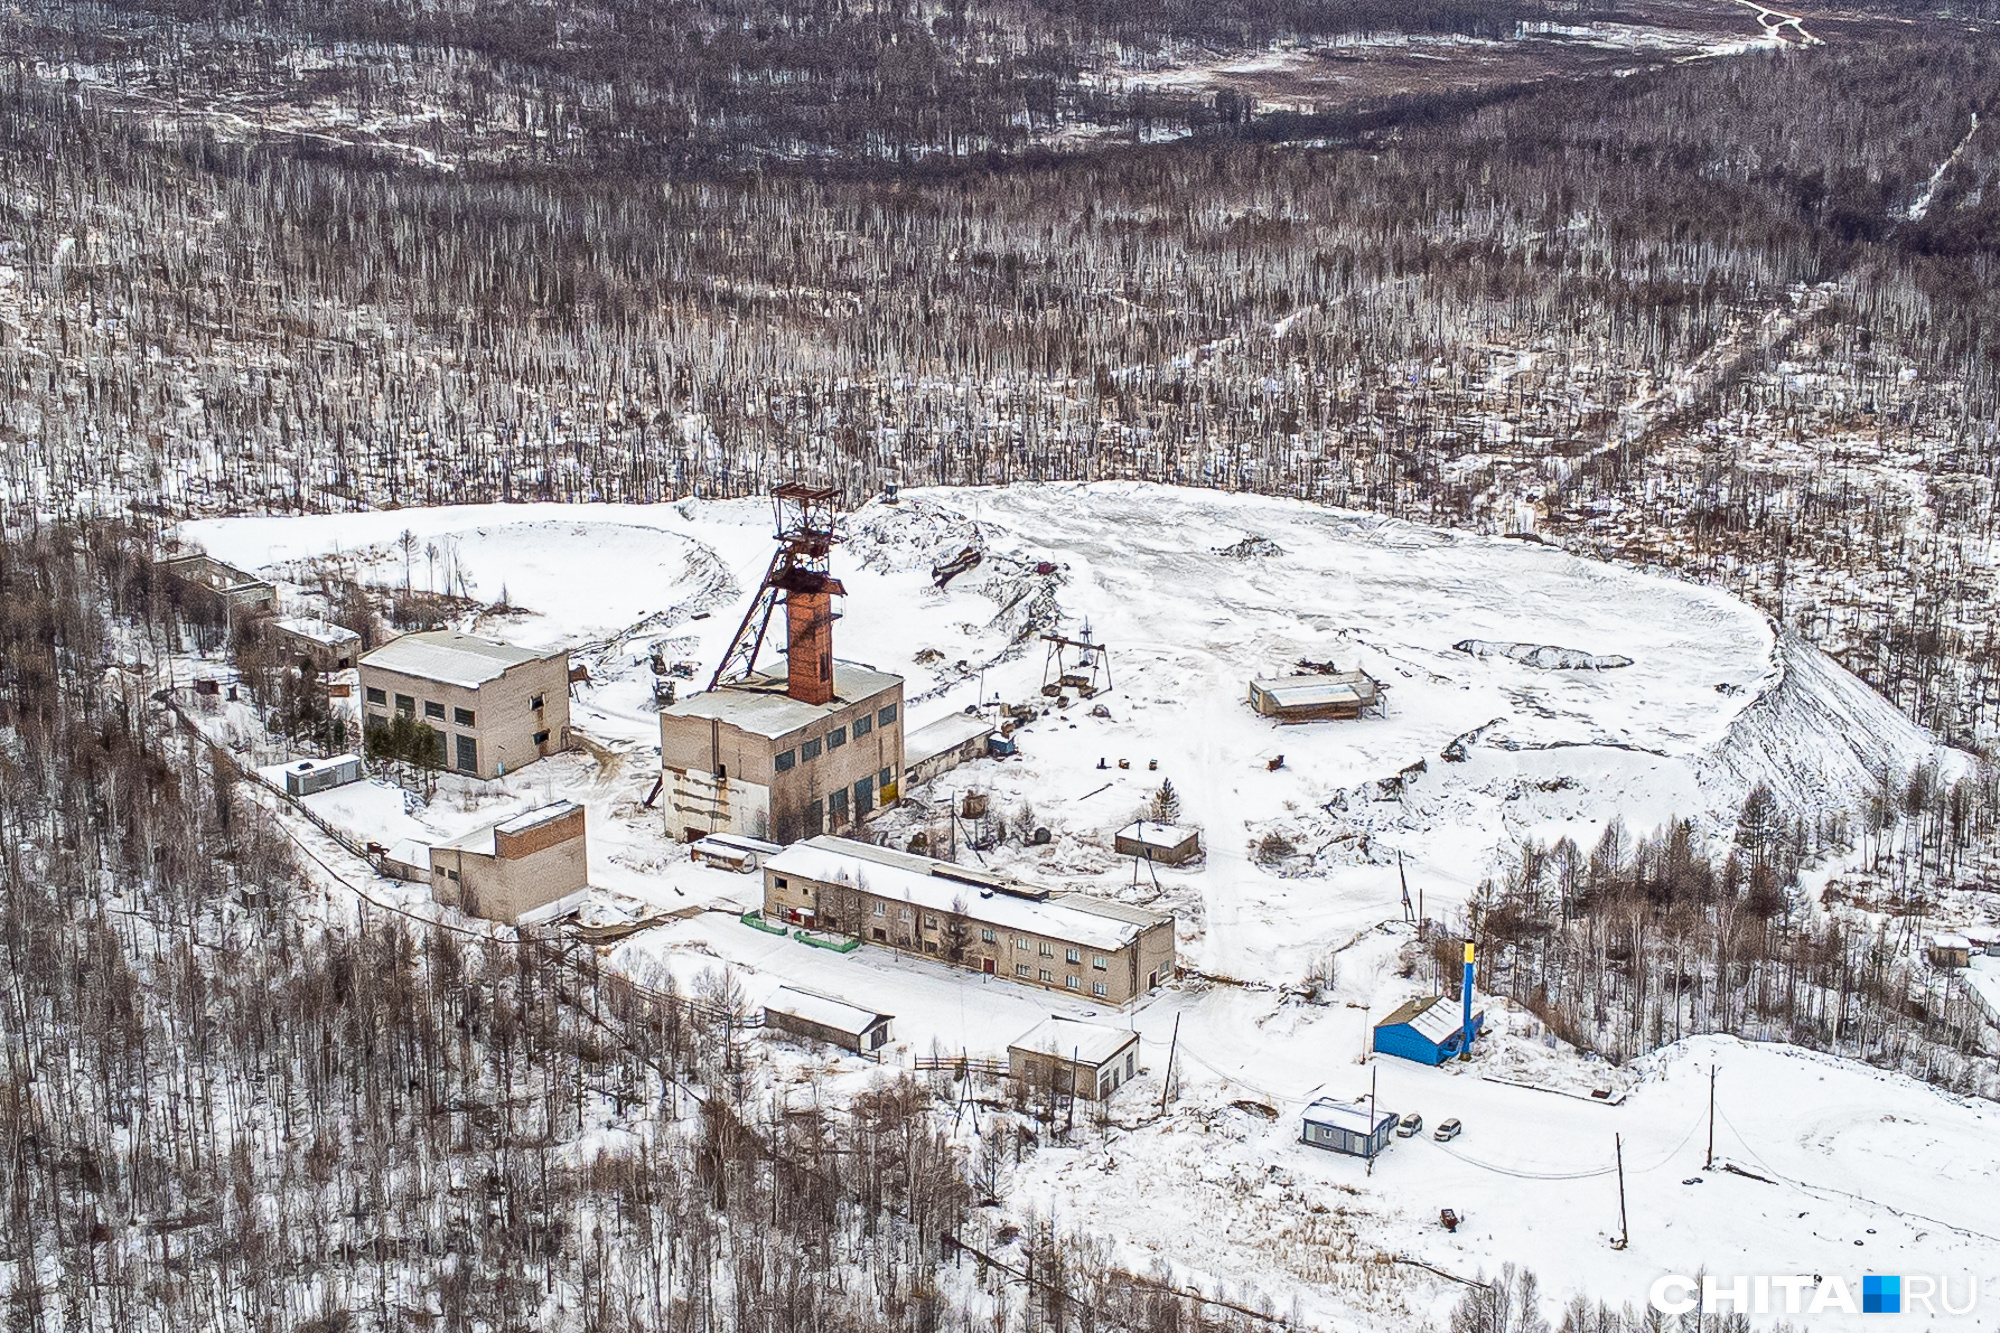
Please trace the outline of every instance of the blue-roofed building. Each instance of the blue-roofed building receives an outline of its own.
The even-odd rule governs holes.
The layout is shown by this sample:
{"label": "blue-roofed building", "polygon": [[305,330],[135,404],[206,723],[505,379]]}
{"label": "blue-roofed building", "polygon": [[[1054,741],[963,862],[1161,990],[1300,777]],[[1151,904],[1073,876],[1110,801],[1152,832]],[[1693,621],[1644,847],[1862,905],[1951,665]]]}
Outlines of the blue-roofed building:
{"label": "blue-roofed building", "polygon": [[[1437,996],[1408,1001],[1375,1025],[1373,1033],[1373,1049],[1379,1053],[1388,1054],[1435,1066],[1462,1053],[1465,1037],[1460,1004],[1446,997]],[[1483,1010],[1474,1009],[1471,1022],[1471,1036],[1475,1041],[1483,1026]]]}

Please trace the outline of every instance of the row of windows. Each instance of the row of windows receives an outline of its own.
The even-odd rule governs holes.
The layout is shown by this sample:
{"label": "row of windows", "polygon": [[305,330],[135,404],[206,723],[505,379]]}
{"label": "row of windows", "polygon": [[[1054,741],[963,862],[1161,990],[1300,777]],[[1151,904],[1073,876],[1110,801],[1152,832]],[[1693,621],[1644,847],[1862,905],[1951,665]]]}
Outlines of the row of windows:
{"label": "row of windows", "polygon": [[[1016,964],[1015,970],[1017,977],[1024,979],[1037,979],[1044,984],[1053,985],[1056,979],[1050,969],[1039,969],[1038,975],[1032,972],[1029,964]],[[1092,981],[1092,995],[1102,999],[1108,995],[1108,984],[1103,981]],[[1081,990],[1080,979],[1072,973],[1064,978],[1064,984],[1067,989]]]}
{"label": "row of windows", "polygon": [[[474,710],[455,706],[451,711],[453,724],[470,728],[476,725]],[[399,693],[395,697],[395,706],[397,711],[409,716],[415,716],[417,701],[413,696]],[[444,720],[446,715],[445,704],[427,700],[422,705],[424,717],[428,720]],[[366,702],[371,705],[386,707],[388,703],[386,690],[379,687],[367,687],[365,691]],[[541,711],[544,706],[544,695],[537,694],[531,698],[529,705],[531,711]]]}
{"label": "row of windows", "polygon": [[[845,746],[849,738],[848,727],[844,725],[833,729],[821,737],[807,739],[794,749],[787,749],[774,757],[774,768],[779,772],[790,771],[798,762],[816,760],[822,753]],[[852,725],[853,738],[857,740],[869,734],[877,723],[886,727],[896,720],[899,707],[892,703],[881,709],[873,721],[866,714],[856,719]],[[891,780],[890,771],[884,768],[881,780],[885,785]]]}

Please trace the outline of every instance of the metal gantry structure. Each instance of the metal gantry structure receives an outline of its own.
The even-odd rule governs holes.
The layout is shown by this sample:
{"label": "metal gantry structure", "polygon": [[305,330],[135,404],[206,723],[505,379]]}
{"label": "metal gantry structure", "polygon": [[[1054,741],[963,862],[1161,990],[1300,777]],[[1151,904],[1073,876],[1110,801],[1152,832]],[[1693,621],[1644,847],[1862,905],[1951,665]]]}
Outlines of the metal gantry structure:
{"label": "metal gantry structure", "polygon": [[830,551],[841,539],[835,530],[835,489],[787,482],[772,491],[777,549],[758,589],[711,680],[709,689],[751,678],[781,594],[819,598],[845,594],[842,584],[830,574]]}

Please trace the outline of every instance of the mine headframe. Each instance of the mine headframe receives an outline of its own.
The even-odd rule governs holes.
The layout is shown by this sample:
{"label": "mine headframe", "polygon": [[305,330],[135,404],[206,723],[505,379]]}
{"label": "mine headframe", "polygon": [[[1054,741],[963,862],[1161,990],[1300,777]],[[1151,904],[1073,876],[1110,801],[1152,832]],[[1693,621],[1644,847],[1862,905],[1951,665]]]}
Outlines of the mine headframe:
{"label": "mine headframe", "polygon": [[830,553],[840,539],[835,527],[835,489],[788,482],[772,491],[777,547],[767,571],[711,681],[709,689],[751,678],[773,613],[781,599],[787,608],[788,694],[811,703],[826,703],[833,697],[832,596],[844,595],[844,587],[830,572]]}

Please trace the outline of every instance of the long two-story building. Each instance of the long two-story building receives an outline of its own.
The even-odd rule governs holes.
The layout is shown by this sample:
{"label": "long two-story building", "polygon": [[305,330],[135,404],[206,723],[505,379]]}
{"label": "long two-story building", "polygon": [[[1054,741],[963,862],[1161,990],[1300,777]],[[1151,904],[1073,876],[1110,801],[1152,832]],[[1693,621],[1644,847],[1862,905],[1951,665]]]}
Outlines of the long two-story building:
{"label": "long two-story building", "polygon": [[1175,931],[1173,916],[1084,894],[1058,894],[972,868],[837,837],[818,836],[789,847],[764,861],[766,917],[853,937],[978,972],[1118,1006],[1128,1004],[1169,979],[1174,969]]}

